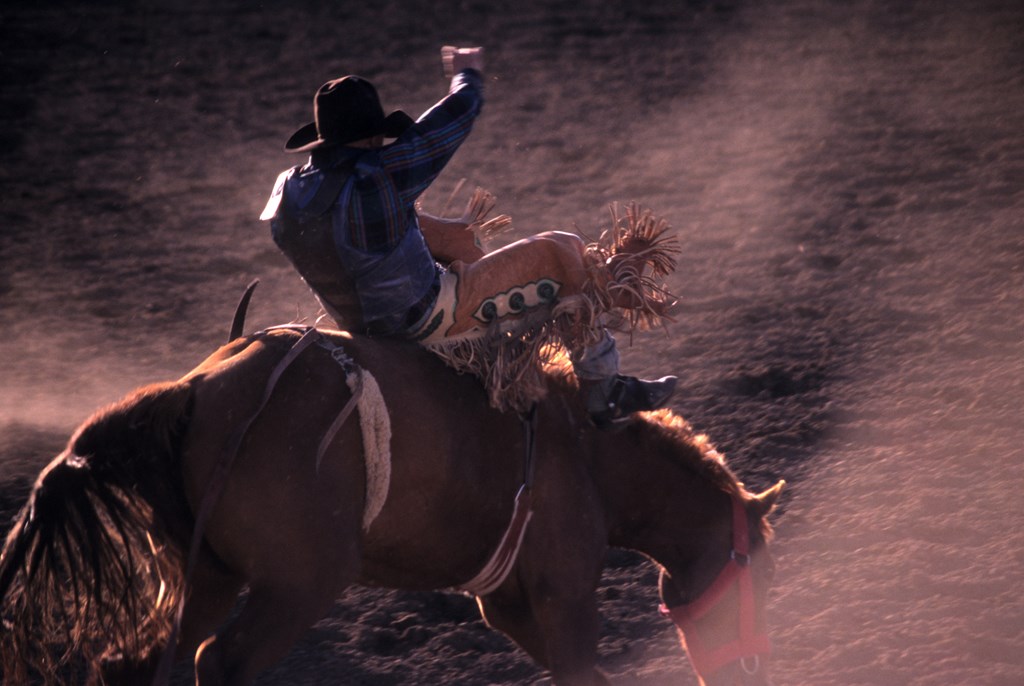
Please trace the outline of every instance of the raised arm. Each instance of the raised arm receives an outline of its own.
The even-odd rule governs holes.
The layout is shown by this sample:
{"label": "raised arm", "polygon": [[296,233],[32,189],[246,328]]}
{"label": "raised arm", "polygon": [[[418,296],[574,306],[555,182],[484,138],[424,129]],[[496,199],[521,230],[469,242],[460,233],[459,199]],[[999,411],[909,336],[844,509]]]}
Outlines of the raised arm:
{"label": "raised arm", "polygon": [[428,110],[396,142],[382,149],[381,158],[404,202],[411,205],[440,173],[470,132],[474,121],[483,106],[482,48],[459,49],[446,47],[442,51],[442,61],[446,70],[454,70],[448,95]]}

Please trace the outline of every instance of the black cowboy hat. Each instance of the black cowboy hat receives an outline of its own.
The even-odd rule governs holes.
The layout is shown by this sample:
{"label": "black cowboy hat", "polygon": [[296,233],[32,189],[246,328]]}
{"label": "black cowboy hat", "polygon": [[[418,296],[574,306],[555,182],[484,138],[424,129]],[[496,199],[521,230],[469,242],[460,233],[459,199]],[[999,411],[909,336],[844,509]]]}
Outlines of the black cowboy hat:
{"label": "black cowboy hat", "polygon": [[340,145],[379,135],[395,139],[413,124],[413,120],[399,109],[385,117],[376,89],[370,82],[358,76],[351,75],[330,81],[319,87],[314,99],[314,121],[295,132],[285,145],[285,152],[302,152],[324,147]]}

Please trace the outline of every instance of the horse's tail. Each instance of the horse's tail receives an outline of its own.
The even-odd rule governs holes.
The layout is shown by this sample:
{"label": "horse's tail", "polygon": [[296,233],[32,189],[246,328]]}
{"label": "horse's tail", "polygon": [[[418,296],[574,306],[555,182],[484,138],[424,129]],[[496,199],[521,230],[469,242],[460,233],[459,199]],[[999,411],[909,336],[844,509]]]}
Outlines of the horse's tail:
{"label": "horse's tail", "polygon": [[104,655],[138,661],[167,639],[183,584],[182,558],[191,526],[191,514],[184,496],[180,467],[180,451],[192,404],[192,387],[184,382],[147,386],[119,403],[97,413],[76,432],[65,451],[41,473],[28,500],[8,536],[0,558],[0,665],[5,683],[60,682],[63,674],[96,664]]}

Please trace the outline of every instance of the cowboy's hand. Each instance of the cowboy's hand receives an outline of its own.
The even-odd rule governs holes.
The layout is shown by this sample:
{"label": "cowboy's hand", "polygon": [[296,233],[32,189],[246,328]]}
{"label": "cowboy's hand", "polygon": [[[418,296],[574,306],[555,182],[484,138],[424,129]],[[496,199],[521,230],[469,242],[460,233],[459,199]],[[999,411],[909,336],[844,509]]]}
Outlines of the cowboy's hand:
{"label": "cowboy's hand", "polygon": [[444,69],[445,77],[450,78],[464,69],[471,68],[482,73],[484,68],[482,47],[459,48],[454,46],[444,46],[441,50],[442,62]]}

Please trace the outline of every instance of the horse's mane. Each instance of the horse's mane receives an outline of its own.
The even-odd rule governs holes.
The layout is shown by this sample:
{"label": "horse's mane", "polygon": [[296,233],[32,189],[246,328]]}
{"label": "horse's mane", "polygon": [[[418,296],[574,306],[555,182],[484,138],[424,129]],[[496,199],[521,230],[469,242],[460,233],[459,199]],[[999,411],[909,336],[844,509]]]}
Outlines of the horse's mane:
{"label": "horse's mane", "polygon": [[[652,449],[668,455],[727,494],[745,499],[746,493],[738,479],[725,462],[724,456],[716,450],[706,435],[696,433],[686,420],[668,409],[639,413],[634,419],[632,424],[650,444]],[[574,394],[578,388],[568,356],[563,354],[555,357],[544,369],[550,381],[549,388],[562,395]]]}
{"label": "horse's mane", "polygon": [[[666,456],[728,495],[739,499],[750,507],[755,500],[725,461],[725,456],[716,449],[707,435],[696,432],[687,420],[669,409],[663,409],[652,412],[637,413],[630,425],[645,449]],[[549,391],[567,397],[577,392],[578,386],[567,355],[556,357],[554,363],[547,364],[545,371],[549,379]],[[761,540],[768,541],[773,537],[772,527],[767,517],[761,514],[758,529]],[[570,404],[578,402],[570,399]]]}
{"label": "horse's mane", "polygon": [[670,410],[665,409],[643,414],[638,419],[647,429],[655,449],[660,449],[732,497],[737,498],[747,506],[748,511],[753,510],[759,512],[757,530],[761,541],[769,542],[773,536],[773,528],[767,517],[765,509],[752,507],[757,501],[726,463],[724,456],[716,450],[706,435],[696,433],[687,421]]}
{"label": "horse's mane", "polygon": [[668,409],[663,409],[652,412],[641,413],[636,421],[647,429],[648,438],[656,449],[660,449],[685,467],[702,477],[727,494],[745,499],[746,492],[734,473],[725,462],[725,457],[716,450],[707,435],[695,432],[691,425],[682,417]]}

